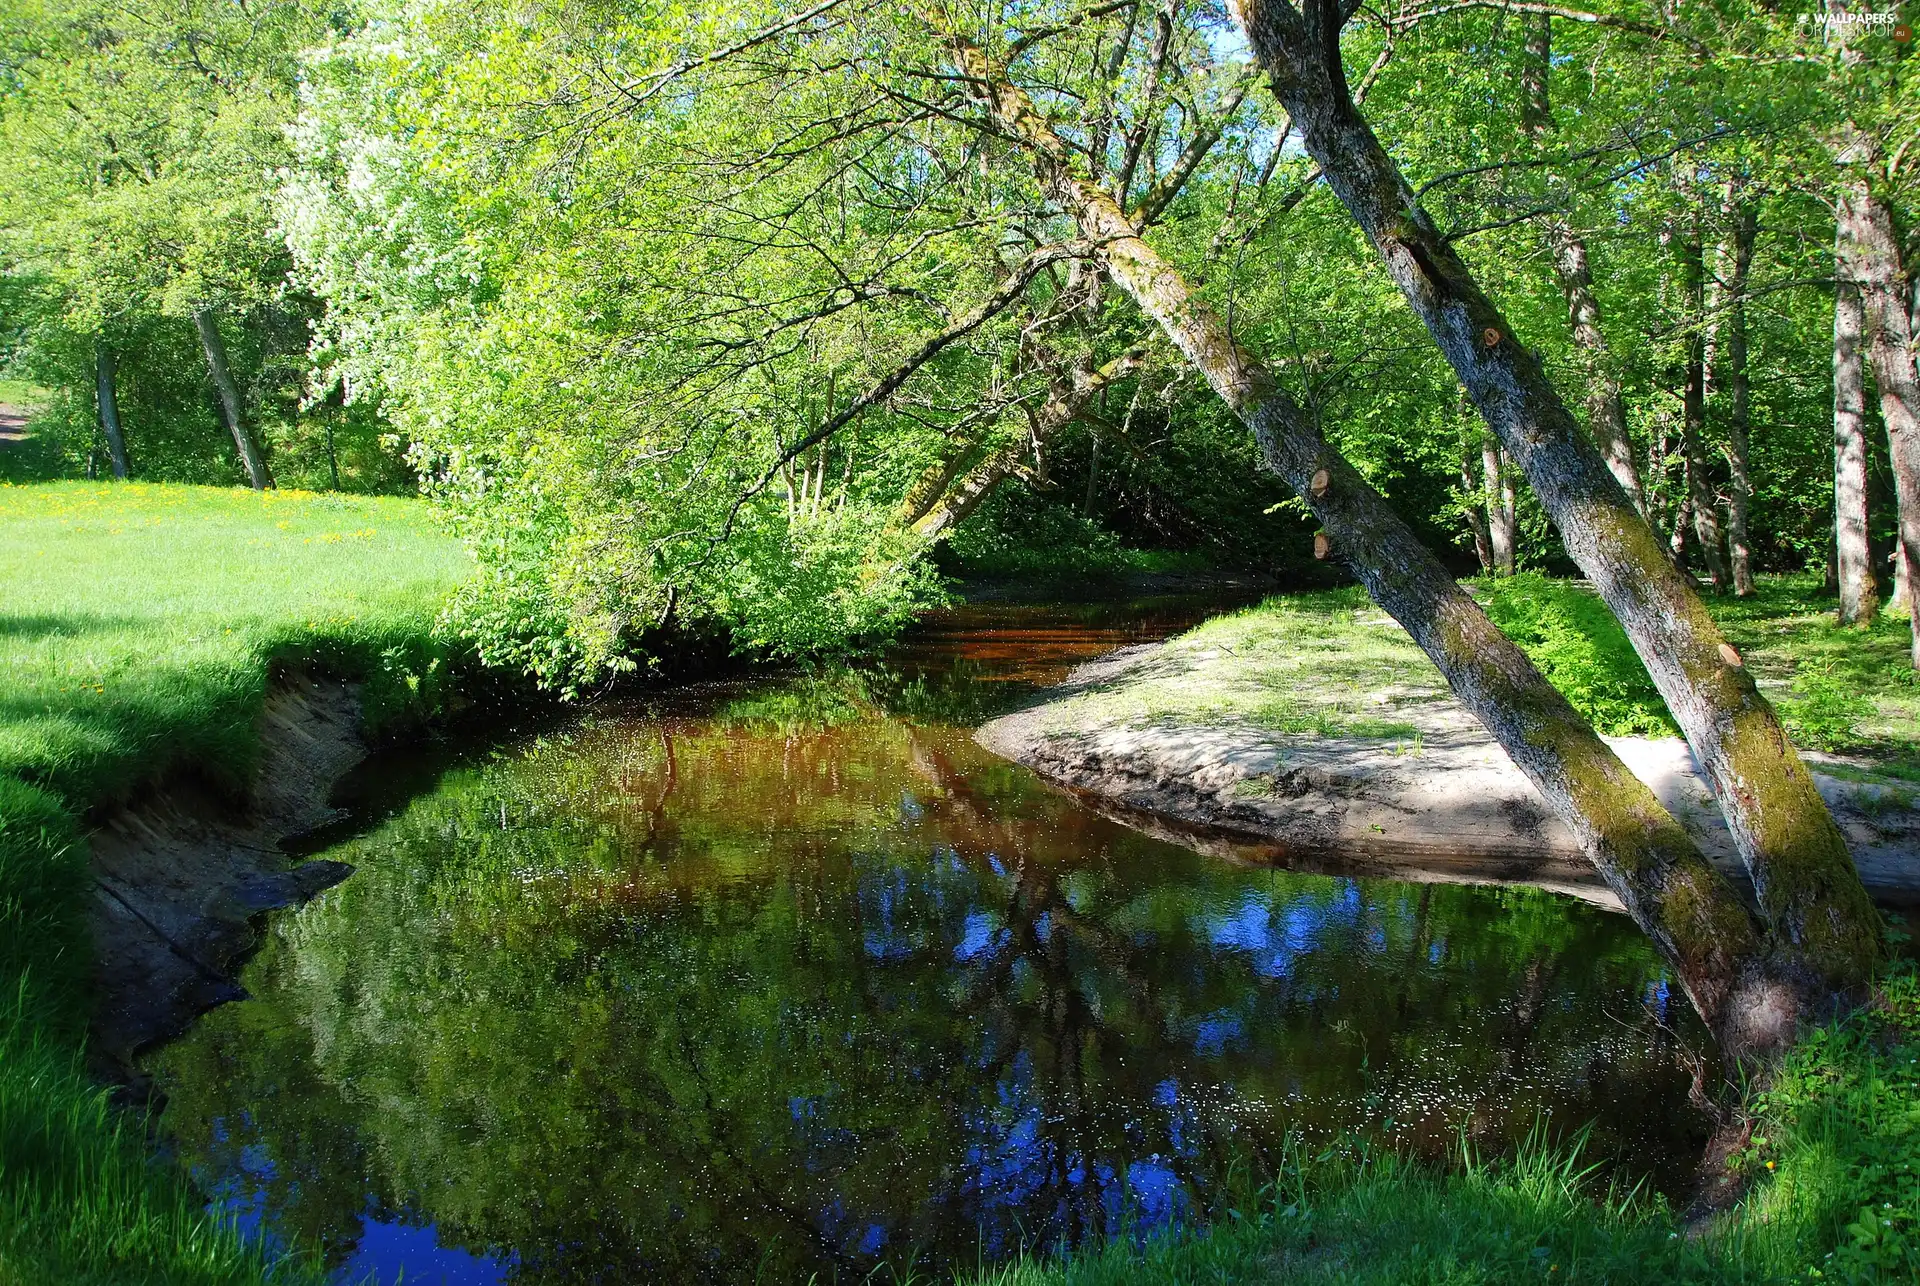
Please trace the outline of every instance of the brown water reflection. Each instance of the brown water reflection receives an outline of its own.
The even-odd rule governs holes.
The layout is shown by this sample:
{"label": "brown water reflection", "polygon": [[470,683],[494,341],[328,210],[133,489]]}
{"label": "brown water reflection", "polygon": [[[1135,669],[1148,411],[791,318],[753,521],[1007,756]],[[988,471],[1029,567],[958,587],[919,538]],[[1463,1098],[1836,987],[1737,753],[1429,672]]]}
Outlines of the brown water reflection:
{"label": "brown water reflection", "polygon": [[1165,844],[1103,819],[976,747],[949,713],[1054,674],[1086,653],[1167,629],[1148,607],[1098,623],[1027,610],[951,616],[884,666],[853,674],[703,688],[588,717],[562,731],[475,751],[374,830],[329,852],[361,870],[311,906],[281,916],[246,981],[255,999],[220,1010],[161,1058],[170,1130],[222,1202],[269,1235],[325,1244],[344,1275],[550,1282],[836,1278],[913,1260],[930,1271],[1209,1213],[1272,1161],[1290,1133],[1322,1145],[1354,1132],[1444,1158],[1464,1134],[1499,1149],[1544,1119],[1557,1135],[1593,1122],[1595,1157],[1673,1183],[1698,1148],[1669,1024],[1687,1019],[1625,919],[1533,891],[1411,885],[1255,870]]}

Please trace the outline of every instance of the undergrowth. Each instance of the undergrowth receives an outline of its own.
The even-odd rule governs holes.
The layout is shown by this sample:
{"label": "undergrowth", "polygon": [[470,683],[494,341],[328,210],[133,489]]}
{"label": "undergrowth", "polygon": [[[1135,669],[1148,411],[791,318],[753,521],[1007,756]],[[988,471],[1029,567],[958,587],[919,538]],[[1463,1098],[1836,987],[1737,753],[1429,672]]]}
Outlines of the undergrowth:
{"label": "undergrowth", "polygon": [[1531,572],[1484,583],[1483,605],[1491,619],[1528,654],[1538,668],[1603,735],[1678,735],[1677,729],[1621,626],[1598,597],[1580,587]]}
{"label": "undergrowth", "polygon": [[[1707,605],[1779,711],[1797,746],[1808,751],[1870,755],[1879,774],[1920,780],[1920,676],[1909,663],[1905,618],[1889,612],[1865,626],[1841,627],[1835,620],[1833,600],[1822,595],[1816,577],[1764,576],[1749,598],[1708,597]],[[1580,584],[1530,574],[1479,583],[1485,610],[1526,651],[1540,669],[1604,735],[1678,735],[1678,731],[1621,627],[1596,596]]]}

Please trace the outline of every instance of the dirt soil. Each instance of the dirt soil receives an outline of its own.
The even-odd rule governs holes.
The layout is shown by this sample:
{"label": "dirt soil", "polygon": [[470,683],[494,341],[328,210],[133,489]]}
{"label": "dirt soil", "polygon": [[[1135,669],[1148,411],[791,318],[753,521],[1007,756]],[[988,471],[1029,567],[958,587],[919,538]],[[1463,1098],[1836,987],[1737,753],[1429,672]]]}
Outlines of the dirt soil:
{"label": "dirt soil", "polygon": [[241,804],[184,776],[140,794],[102,819],[90,836],[95,890],[91,918],[96,960],[97,1007],[89,1046],[101,1072],[118,1080],[135,1079],[134,1059],[142,1050],[179,1034],[200,1012],[245,994],[233,979],[257,941],[257,920],[264,912],[305,900],[351,873],[350,865],[329,861],[292,862],[281,843],[337,817],[327,802],[339,780],[365,756],[357,686],[289,671],[275,677],[266,696],[261,729],[262,754],[251,798]]}
{"label": "dirt soil", "polygon": [[[1175,685],[1210,657],[1158,644],[1127,648],[1078,668],[1039,705],[993,720],[975,734],[985,748],[1031,768],[1117,820],[1201,850],[1304,870],[1426,881],[1532,884],[1619,907],[1532,786],[1473,718],[1442,692],[1396,708],[1394,716],[1413,725],[1415,736],[1387,737],[1293,735],[1227,719],[1200,721],[1128,716],[1128,701],[1072,700],[1090,695],[1125,694],[1130,684]],[[1809,755],[1819,787],[1847,834],[1868,890],[1885,903],[1920,904],[1920,820],[1911,783],[1878,780],[1855,764]],[[1745,878],[1729,834],[1685,743],[1676,738],[1608,738],[1609,743],[1690,831],[1712,862],[1739,881]]]}

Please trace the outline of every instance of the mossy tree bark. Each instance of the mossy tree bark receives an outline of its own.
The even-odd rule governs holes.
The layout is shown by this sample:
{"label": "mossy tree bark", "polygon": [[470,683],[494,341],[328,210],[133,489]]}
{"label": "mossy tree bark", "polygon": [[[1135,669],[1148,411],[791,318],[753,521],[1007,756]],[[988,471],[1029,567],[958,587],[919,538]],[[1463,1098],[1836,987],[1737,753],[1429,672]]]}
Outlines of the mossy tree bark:
{"label": "mossy tree bark", "polygon": [[989,114],[993,132],[1024,144],[1048,198],[1073,217],[1110,276],[1160,328],[1255,435],[1267,467],[1287,481],[1322,525],[1333,551],[1350,566],[1374,601],[1401,623],[1438,668],[1458,698],[1492,734],[1575,835],[1601,875],[1678,975],[1694,1005],[1730,1051],[1773,1049],[1789,1038],[1803,995],[1798,980],[1782,969],[1732,888],[1708,865],[1685,832],[1512,641],[1500,632],[1380,495],[1324,437],[1317,425],[1256,359],[1233,340],[1224,323],[1144,240],[1110,193],[1076,173],[1070,150],[1023,92],[1006,80],[975,44],[941,26],[969,91]]}
{"label": "mossy tree bark", "polygon": [[253,488],[262,491],[274,485],[263,454],[245,423],[241,395],[232,375],[226,349],[215,318],[210,310],[202,309],[193,313],[193,321],[208,362],[210,374],[217,391],[225,419]]}
{"label": "mossy tree bark", "polygon": [[1808,958],[1833,986],[1853,986],[1869,978],[1885,952],[1879,919],[1859,879],[1846,843],[1776,715],[1692,588],[1687,584],[1550,383],[1540,358],[1525,347],[1430,217],[1351,100],[1338,47],[1345,10],[1331,0],[1305,0],[1304,12],[1285,0],[1235,0],[1239,17],[1276,97],[1333,190],[1371,240],[1381,259],[1558,526],[1567,550],[1617,616],[1704,769],[1750,874],[1769,929]]}
{"label": "mossy tree bark", "polygon": [[130,475],[130,466],[118,409],[116,384],[117,355],[103,343],[96,346],[96,390],[99,421],[108,449],[112,469],[115,477],[124,481]]}

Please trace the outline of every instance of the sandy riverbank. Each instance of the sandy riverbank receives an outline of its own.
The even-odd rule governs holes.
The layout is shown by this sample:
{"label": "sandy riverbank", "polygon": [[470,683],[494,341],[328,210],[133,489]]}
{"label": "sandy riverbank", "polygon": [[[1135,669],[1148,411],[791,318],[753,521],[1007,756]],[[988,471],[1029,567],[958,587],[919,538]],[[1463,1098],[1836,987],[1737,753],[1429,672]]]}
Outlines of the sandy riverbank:
{"label": "sandy riverbank", "polygon": [[286,670],[273,678],[261,713],[259,766],[249,798],[235,801],[207,788],[189,774],[179,774],[103,816],[90,834],[94,893],[91,915],[97,1001],[90,1044],[95,1059],[109,1075],[130,1076],[137,1053],[180,1032],[204,1010],[244,994],[234,979],[256,942],[256,920],[263,912],[305,900],[352,872],[347,864],[324,860],[295,863],[280,847],[286,839],[335,819],[328,800],[337,784],[366,755],[357,685]]}
{"label": "sandy riverbank", "polygon": [[[1129,648],[1079,667],[1040,704],[989,722],[976,735],[982,746],[1031,768],[1121,820],[1197,848],[1304,869],[1425,880],[1529,883],[1617,906],[1531,785],[1433,675],[1426,680],[1395,650],[1406,637],[1381,617],[1378,656],[1302,648],[1278,679],[1282,687],[1254,718],[1246,658],[1201,631],[1165,643]],[[1920,818],[1913,784],[1875,776],[1871,764],[1810,755],[1822,791],[1851,840],[1863,878],[1877,899],[1896,904],[1920,903]],[[1742,876],[1732,840],[1684,743],[1676,738],[1609,738],[1609,742],[1729,875]]]}

